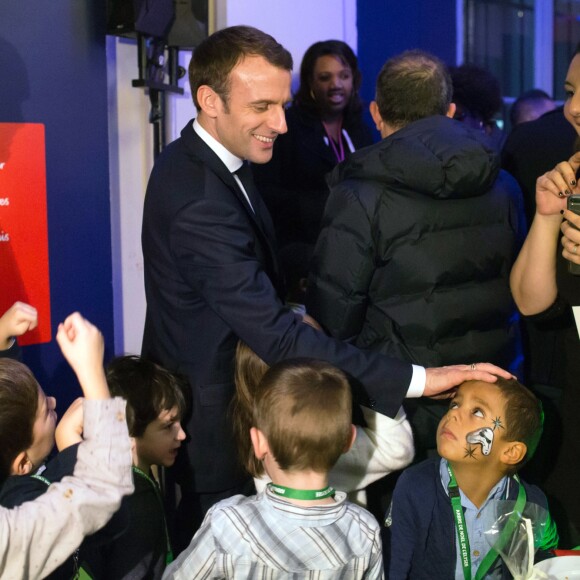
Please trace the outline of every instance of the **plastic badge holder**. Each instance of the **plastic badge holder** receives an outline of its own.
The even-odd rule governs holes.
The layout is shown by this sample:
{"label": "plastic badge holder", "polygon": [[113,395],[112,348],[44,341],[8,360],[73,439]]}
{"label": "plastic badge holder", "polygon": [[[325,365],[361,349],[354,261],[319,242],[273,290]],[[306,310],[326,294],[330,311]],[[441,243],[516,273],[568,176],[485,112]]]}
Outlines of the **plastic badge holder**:
{"label": "plastic badge holder", "polygon": [[495,520],[485,534],[488,543],[497,551],[515,580],[544,580],[548,577],[541,572],[534,569],[534,558],[536,547],[544,543],[546,533],[550,533],[546,524],[550,515],[546,510],[535,504],[526,504],[523,513],[514,513],[515,502],[511,501],[500,500],[495,502]]}

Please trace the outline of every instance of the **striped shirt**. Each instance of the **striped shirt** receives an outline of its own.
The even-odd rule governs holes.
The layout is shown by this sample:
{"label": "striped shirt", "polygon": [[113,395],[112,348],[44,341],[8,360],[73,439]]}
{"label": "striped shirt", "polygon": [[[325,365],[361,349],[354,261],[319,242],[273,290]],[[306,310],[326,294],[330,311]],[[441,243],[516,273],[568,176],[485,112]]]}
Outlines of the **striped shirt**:
{"label": "striped shirt", "polygon": [[249,497],[238,495],[220,502],[211,508],[189,546],[165,572],[164,579],[206,579],[223,578],[239,580],[248,578],[264,580],[293,579],[329,580],[384,579],[379,525],[373,516],[362,508],[347,501],[345,493],[337,491],[334,504],[306,507],[293,504],[267,490],[255,496]]}

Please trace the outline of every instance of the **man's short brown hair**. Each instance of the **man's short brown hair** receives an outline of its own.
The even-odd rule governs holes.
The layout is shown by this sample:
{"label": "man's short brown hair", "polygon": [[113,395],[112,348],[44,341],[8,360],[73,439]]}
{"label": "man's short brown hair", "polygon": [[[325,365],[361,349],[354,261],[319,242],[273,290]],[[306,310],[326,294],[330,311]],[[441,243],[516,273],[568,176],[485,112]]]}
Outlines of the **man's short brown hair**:
{"label": "man's short brown hair", "polygon": [[407,51],[388,60],[383,66],[378,76],[376,84],[376,100],[381,118],[390,125],[399,129],[417,120],[435,115],[445,115],[448,111],[452,96],[452,82],[446,66],[440,59],[426,52],[418,50]]}
{"label": "man's short brown hair", "polygon": [[343,372],[329,364],[321,361],[306,359],[294,359],[281,362],[271,367],[263,377],[256,394],[254,404],[254,424],[266,437],[271,451],[281,469],[292,471],[312,470],[321,473],[329,471],[347,447],[350,438],[352,418],[352,402],[350,386]]}
{"label": "man's short brown hair", "polygon": [[194,51],[189,66],[189,76],[190,86],[194,103],[199,112],[200,107],[197,97],[197,91],[200,86],[206,85],[210,87],[219,95],[227,109],[230,85],[230,74],[234,67],[247,56],[261,56],[272,65],[281,69],[291,71],[293,66],[292,56],[286,49],[271,36],[255,28],[247,26],[232,26],[216,32],[203,41]]}

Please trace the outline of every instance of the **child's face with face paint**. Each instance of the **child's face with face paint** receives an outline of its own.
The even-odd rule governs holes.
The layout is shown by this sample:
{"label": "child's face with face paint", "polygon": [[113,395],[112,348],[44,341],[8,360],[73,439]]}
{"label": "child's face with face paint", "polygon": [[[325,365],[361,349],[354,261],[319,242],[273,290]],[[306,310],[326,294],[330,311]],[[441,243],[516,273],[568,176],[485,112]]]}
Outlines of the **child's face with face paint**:
{"label": "child's face with face paint", "polygon": [[505,400],[499,388],[493,384],[476,381],[471,381],[461,385],[450,403],[449,410],[439,423],[437,434],[437,446],[439,455],[452,462],[486,463],[499,456],[501,444],[504,440],[506,427],[505,422]]}

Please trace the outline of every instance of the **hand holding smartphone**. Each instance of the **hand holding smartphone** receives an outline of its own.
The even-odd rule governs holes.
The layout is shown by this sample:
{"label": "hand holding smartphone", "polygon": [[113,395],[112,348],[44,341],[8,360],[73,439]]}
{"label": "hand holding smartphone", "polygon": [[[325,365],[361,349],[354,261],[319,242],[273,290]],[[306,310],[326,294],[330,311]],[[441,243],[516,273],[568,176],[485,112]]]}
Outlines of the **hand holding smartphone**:
{"label": "hand holding smartphone", "polygon": [[[567,209],[579,215],[580,215],[580,194],[573,194],[568,197],[567,204]],[[569,261],[568,264],[568,270],[570,274],[576,275],[580,275],[580,264],[576,264]],[[570,226],[571,226],[578,230],[573,224],[569,222]]]}

